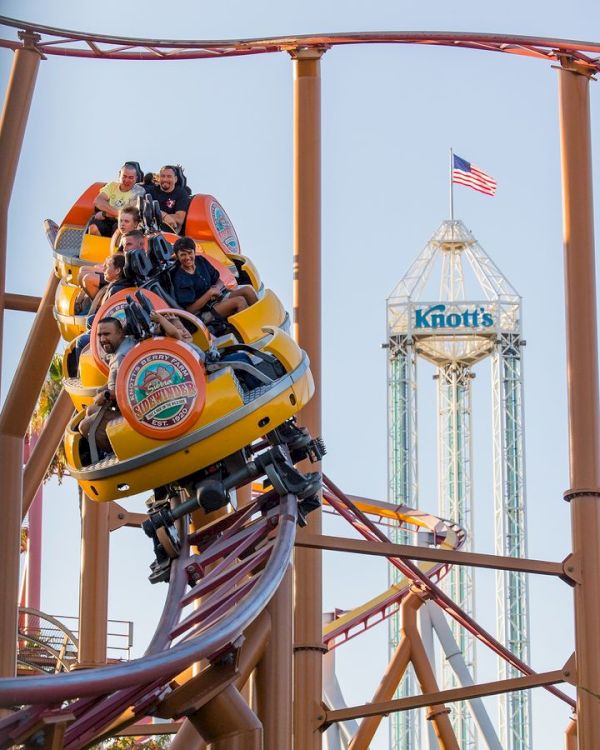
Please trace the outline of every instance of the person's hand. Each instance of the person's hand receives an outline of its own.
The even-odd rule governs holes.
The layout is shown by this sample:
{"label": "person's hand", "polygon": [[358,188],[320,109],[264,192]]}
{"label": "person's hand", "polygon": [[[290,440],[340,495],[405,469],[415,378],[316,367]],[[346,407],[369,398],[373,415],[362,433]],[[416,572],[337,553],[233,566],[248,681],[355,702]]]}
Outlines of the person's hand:
{"label": "person's hand", "polygon": [[163,223],[170,227],[170,228],[175,229],[177,228],[177,222],[173,215],[168,214],[164,214],[163,217]]}
{"label": "person's hand", "polygon": [[155,323],[159,323],[159,317],[156,311],[154,310],[152,310],[149,317],[150,317],[150,320]]}
{"label": "person's hand", "polygon": [[94,216],[94,219],[99,220],[101,220],[105,218],[104,214],[102,211],[98,211]]}

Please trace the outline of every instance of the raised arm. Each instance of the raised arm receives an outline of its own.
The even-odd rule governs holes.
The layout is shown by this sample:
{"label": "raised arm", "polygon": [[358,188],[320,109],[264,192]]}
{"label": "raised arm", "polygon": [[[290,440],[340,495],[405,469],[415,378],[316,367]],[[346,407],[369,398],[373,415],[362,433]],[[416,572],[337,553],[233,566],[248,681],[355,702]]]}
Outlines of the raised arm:
{"label": "raised arm", "polygon": [[163,315],[154,310],[150,314],[150,319],[154,322],[159,324],[164,332],[165,336],[181,340],[183,339],[181,332],[174,324]]}

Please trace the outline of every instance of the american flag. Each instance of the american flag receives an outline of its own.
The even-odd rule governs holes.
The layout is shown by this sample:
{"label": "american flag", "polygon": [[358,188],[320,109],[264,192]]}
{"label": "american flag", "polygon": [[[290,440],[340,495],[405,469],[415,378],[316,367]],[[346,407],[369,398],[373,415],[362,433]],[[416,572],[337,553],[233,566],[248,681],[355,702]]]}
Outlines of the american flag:
{"label": "american flag", "polygon": [[496,181],[489,175],[470,163],[453,153],[452,182],[464,185],[487,195],[494,196],[496,192]]}

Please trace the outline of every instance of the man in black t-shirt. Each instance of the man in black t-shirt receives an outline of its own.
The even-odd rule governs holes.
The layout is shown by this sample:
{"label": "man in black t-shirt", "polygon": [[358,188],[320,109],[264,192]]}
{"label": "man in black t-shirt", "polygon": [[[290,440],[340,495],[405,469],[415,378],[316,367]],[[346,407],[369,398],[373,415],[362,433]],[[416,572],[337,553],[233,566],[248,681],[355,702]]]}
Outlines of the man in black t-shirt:
{"label": "man in black t-shirt", "polygon": [[159,185],[146,186],[146,191],[154,200],[158,201],[160,207],[162,220],[162,231],[172,232],[179,234],[183,226],[190,201],[190,197],[184,187],[179,186],[177,174],[173,167],[168,165],[161,167],[159,174]]}

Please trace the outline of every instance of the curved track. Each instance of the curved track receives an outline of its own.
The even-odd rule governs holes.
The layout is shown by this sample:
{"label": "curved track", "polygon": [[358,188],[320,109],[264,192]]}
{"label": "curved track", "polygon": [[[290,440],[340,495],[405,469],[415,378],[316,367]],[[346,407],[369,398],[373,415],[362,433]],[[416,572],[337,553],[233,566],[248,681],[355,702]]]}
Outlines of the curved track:
{"label": "curved track", "polygon": [[[64,701],[73,700],[63,712],[70,724],[65,736],[65,748],[76,750],[99,736],[130,707],[134,707],[127,723],[149,713],[174,677],[202,658],[219,661],[238,648],[236,642],[264,608],[275,592],[285,573],[293,550],[296,524],[296,498],[290,495],[279,498],[269,491],[244,508],[190,535],[180,556],[174,563],[164,608],[155,634],[144,657],[126,663],[50,677],[17,678],[0,682],[0,706],[29,705],[0,721],[0,747],[5,748],[25,739],[45,716],[61,714],[60,706]],[[187,547],[190,543],[198,546],[200,554],[189,556]],[[201,604],[188,613],[186,609],[201,597]],[[194,584],[186,594],[186,588],[192,580]]]}
{"label": "curved track", "polygon": [[[259,495],[249,505],[187,536],[180,557],[174,561],[164,607],[156,632],[144,656],[122,664],[52,676],[10,679],[0,682],[0,707],[22,707],[0,722],[0,748],[6,748],[35,734],[44,720],[64,720],[67,725],[63,747],[77,750],[147,715],[160,714],[160,706],[171,693],[192,676],[186,669],[203,657],[213,665],[235,662],[243,635],[266,606],[280,584],[293,553],[296,524],[296,497],[289,495],[280,498],[272,491]],[[409,560],[387,558],[403,574],[403,579],[384,593],[356,609],[339,616],[325,628],[323,638],[325,647],[333,649],[394,613],[414,585],[487,646],[526,675],[534,672],[529,666],[520,661],[455,604],[437,585],[450,568],[448,563],[424,563],[419,566]],[[388,542],[381,524],[399,523],[403,528],[424,529],[432,533],[436,545],[448,549],[461,549],[466,539],[465,531],[453,523],[409,508],[371,500],[347,497],[331,480],[324,478],[324,501],[367,540]],[[546,688],[571,706],[575,702],[554,687]],[[198,554],[190,554],[190,545],[197,545]]]}
{"label": "curved track", "polygon": [[[413,44],[472,49],[524,56],[555,62],[568,58],[593,71],[600,71],[600,60],[589,54],[600,55],[600,43],[556,38],[474,32],[431,31],[421,32],[356,32],[225,40],[179,40],[145,39],[88,33],[56,28],[0,16],[0,25],[17,30],[26,44],[34,46],[43,54],[95,59],[148,60],[204,59],[281,52],[292,52],[297,49],[310,48],[328,49],[332,47],[362,44]],[[23,45],[19,40],[0,39],[0,47],[16,49]]]}

